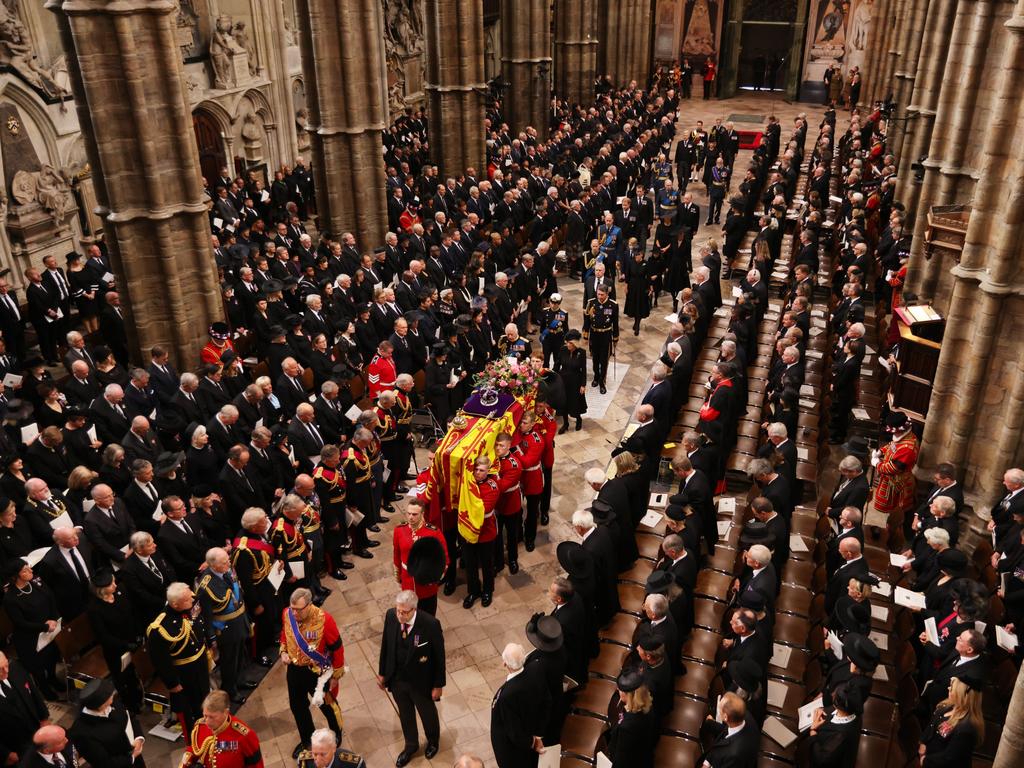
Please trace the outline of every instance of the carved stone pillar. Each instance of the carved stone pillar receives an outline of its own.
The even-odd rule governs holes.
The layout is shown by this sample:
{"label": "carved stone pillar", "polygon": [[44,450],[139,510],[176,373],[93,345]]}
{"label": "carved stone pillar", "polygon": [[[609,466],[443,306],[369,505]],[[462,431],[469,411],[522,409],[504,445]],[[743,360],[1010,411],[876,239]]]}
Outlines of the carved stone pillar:
{"label": "carved stone pillar", "polygon": [[516,2],[503,2],[501,8],[501,46],[503,77],[509,84],[504,103],[505,120],[514,132],[519,132],[532,125],[541,139],[547,138],[550,119],[548,106],[551,80],[551,33],[550,0],[516,0]]}
{"label": "carved stone pillar", "polygon": [[482,0],[425,0],[426,51],[426,81],[424,85],[427,97],[428,134],[433,157],[440,167],[443,176],[454,176],[471,167],[479,174],[485,170],[484,95],[487,88],[484,75],[484,37]]}
{"label": "carved stone pillar", "polygon": [[622,0],[608,3],[607,40],[603,41],[606,53],[605,72],[610,75],[615,85],[624,85],[635,79],[641,87],[646,83],[650,68],[651,54],[651,30],[650,21],[653,13],[652,0]]}
{"label": "carved stone pillar", "polygon": [[[929,0],[910,0],[907,12],[909,16],[907,23],[907,41],[902,53],[900,64],[895,73],[894,96],[897,106],[897,117],[902,120],[906,118],[913,93],[918,70],[919,58]],[[895,131],[890,149],[897,156],[901,155],[901,148],[904,135],[903,131]],[[928,55],[934,56],[939,52],[931,51]]]}
{"label": "carved stone pillar", "polygon": [[46,7],[56,14],[85,147],[94,175],[96,193],[118,284],[125,299],[130,340],[136,351],[159,344],[174,352],[183,368],[196,363],[209,323],[223,316],[201,182],[198,158],[176,32],[177,1],[171,0],[49,0]]}
{"label": "carved stone pillar", "polygon": [[278,113],[280,130],[275,131],[276,136],[267,136],[273,150],[270,155],[279,157],[281,162],[291,166],[298,152],[295,112],[287,61],[287,38],[282,0],[249,0],[253,22],[253,30],[259,45],[261,63],[265,70],[265,76],[269,80],[275,109]]}
{"label": "carved stone pillar", "polygon": [[309,126],[320,227],[338,238],[343,232],[353,232],[359,249],[368,250],[382,244],[387,230],[387,215],[381,133],[386,128],[386,110],[381,83],[384,55],[382,10],[380,0],[296,0],[296,5],[309,119]]}
{"label": "carved stone pillar", "polygon": [[874,94],[878,89],[878,80],[880,76],[883,60],[887,57],[886,46],[888,33],[892,30],[890,25],[892,0],[876,0],[874,13],[872,15],[867,43],[865,47],[866,59],[863,74],[863,81],[861,101],[867,104],[871,104],[875,98]]}
{"label": "carved stone pillar", "polygon": [[[1000,482],[1003,471],[1024,460],[1024,355],[1018,342],[1024,332],[1024,278],[1020,266],[1024,257],[1024,248],[1018,234],[1024,222],[1024,144],[1006,140],[1007,131],[1024,119],[1024,104],[1019,97],[1019,85],[1024,74],[1024,0],[1020,0],[1011,19],[997,25],[998,35],[982,43],[982,47],[997,50],[999,77],[993,82],[988,123],[992,128],[983,135],[978,182],[971,200],[972,209],[960,263],[950,269],[953,293],[945,312],[947,319],[929,410],[942,417],[926,419],[919,472],[925,473],[938,462],[949,461],[959,467],[977,516],[970,522],[975,532],[982,528],[992,504],[1003,494]],[[982,9],[975,7],[962,9],[972,17]]]}
{"label": "carved stone pillar", "polygon": [[1024,667],[1019,671],[1009,705],[1007,713],[1014,713],[1007,717],[1002,729],[1001,736],[993,764],[993,768],[1014,768],[1024,763],[1024,718],[1020,718],[1020,712],[1024,711]]}
{"label": "carved stone pillar", "polygon": [[571,103],[590,105],[594,100],[594,83],[597,71],[597,60],[598,38],[597,26],[598,0],[555,0],[555,95]]}

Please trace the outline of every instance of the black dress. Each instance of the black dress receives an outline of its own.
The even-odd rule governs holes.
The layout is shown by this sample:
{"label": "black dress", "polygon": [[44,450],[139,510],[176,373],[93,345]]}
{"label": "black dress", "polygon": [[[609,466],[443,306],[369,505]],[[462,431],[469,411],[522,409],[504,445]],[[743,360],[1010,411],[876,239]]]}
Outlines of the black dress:
{"label": "black dress", "polygon": [[608,756],[612,763],[612,768],[654,768],[654,752],[657,739],[656,727],[657,723],[652,710],[646,713],[638,712],[623,712],[618,723],[611,728],[608,738]]}
{"label": "black dress", "polygon": [[132,479],[131,474],[122,460],[121,466],[115,467],[104,463],[100,468],[98,482],[108,485],[112,488],[117,496],[122,496]]}
{"label": "black dress", "polygon": [[677,247],[677,228],[672,224],[659,223],[656,229],[652,253],[658,253],[666,267],[663,287],[671,296],[675,302],[677,293],[688,285],[688,274],[681,253]]}
{"label": "black dress", "polygon": [[81,318],[92,318],[97,316],[98,312],[97,297],[91,298],[83,295],[87,292],[98,295],[99,286],[95,279],[93,270],[84,268],[80,270],[71,270],[67,271],[67,277],[78,312]]}
{"label": "black dress", "polygon": [[19,514],[12,527],[0,527],[0,567],[16,558],[23,557],[33,550],[33,538],[28,519]]}
{"label": "black dress", "polygon": [[66,421],[63,408],[56,410],[44,403],[37,409],[35,414],[38,427],[40,431],[50,426],[63,427]]}
{"label": "black dress", "polygon": [[134,664],[130,661],[122,671],[122,654],[134,652],[141,644],[142,638],[136,635],[137,620],[130,599],[118,588],[115,592],[113,603],[109,603],[94,596],[87,607],[87,614],[95,636],[100,645],[105,660],[119,694],[130,711],[139,711],[142,703],[142,694]]}
{"label": "black dress", "polygon": [[586,353],[583,348],[579,347],[570,352],[569,348],[564,346],[556,358],[554,370],[561,376],[565,398],[563,413],[578,418],[587,411],[586,392]]}
{"label": "black dress", "polygon": [[220,468],[216,455],[208,443],[207,445],[200,449],[190,446],[186,455],[185,473],[191,486],[204,485],[217,487]]}
{"label": "black dress", "polygon": [[4,472],[0,477],[0,491],[15,504],[16,508],[20,510],[28,498],[24,486],[28,479],[34,477],[27,468],[23,467],[21,471],[21,477],[16,476],[9,472]]}
{"label": "black dress", "polygon": [[14,627],[13,643],[19,659],[32,675],[45,698],[53,699],[60,684],[56,677],[56,666],[59,656],[56,643],[52,641],[40,651],[36,651],[39,634],[47,630],[46,620],[56,621],[59,617],[59,611],[52,591],[36,577],[20,591],[12,582],[3,601],[3,607]]}
{"label": "black dress", "polygon": [[651,277],[648,263],[632,261],[628,265],[628,287],[624,311],[627,316],[632,317],[636,321],[648,317],[650,313],[650,299]]}

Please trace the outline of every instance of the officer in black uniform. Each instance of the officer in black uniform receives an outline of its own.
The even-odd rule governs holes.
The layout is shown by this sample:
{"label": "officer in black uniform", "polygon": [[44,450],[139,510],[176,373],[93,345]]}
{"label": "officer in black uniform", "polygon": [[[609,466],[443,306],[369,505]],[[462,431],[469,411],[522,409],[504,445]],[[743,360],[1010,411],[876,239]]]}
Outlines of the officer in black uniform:
{"label": "officer in black uniform", "polygon": [[207,633],[200,605],[196,603],[191,589],[186,583],[174,582],[167,587],[167,606],[149,626],[146,633],[148,650],[157,674],[169,691],[171,709],[179,716],[185,733],[190,733],[193,725],[202,715],[202,702],[210,690],[208,660]]}
{"label": "officer in black uniform", "polygon": [[221,674],[221,687],[235,703],[241,703],[239,688],[252,689],[256,684],[249,682],[243,682],[239,679],[247,661],[246,645],[250,634],[250,624],[239,579],[232,569],[229,555],[223,548],[215,547],[207,551],[206,559],[207,569],[197,585],[197,592],[204,616],[208,644],[216,643],[219,654],[219,667]]}
{"label": "officer in black uniform", "polygon": [[597,297],[588,303],[585,313],[583,330],[584,338],[589,340],[594,372],[593,386],[599,386],[602,394],[606,393],[606,377],[608,361],[613,345],[618,342],[619,330],[619,308],[617,302],[608,298],[608,289],[601,285],[597,290]]}
{"label": "officer in black uniform", "polygon": [[565,333],[568,329],[568,313],[561,309],[562,296],[553,292],[549,298],[549,306],[541,312],[540,335],[544,357],[544,367],[550,367],[550,362],[552,358],[558,355],[564,344]]}

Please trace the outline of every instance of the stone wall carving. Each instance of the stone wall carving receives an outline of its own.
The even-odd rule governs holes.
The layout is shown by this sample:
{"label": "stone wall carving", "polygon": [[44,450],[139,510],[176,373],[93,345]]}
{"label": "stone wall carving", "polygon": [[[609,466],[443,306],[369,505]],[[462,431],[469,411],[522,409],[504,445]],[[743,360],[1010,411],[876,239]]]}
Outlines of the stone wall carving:
{"label": "stone wall carving", "polygon": [[15,0],[4,0],[0,5],[0,65],[7,66],[14,70],[25,80],[49,98],[62,100],[69,94],[58,82],[54,72],[44,67],[38,59],[30,36],[19,14],[19,8]]}
{"label": "stone wall carving", "polygon": [[182,54],[183,60],[191,59],[199,55],[201,51],[199,16],[193,4],[193,0],[179,0],[179,7],[176,24],[178,44]]}
{"label": "stone wall carving", "polygon": [[[236,33],[236,25],[230,16],[222,15],[217,17],[209,48],[210,60],[214,75],[214,89],[227,90],[246,84],[251,78],[251,66],[248,52],[239,42]],[[245,38],[243,23],[243,40]]]}
{"label": "stone wall carving", "polygon": [[385,53],[387,68],[387,78],[389,109],[392,114],[400,112],[407,106],[421,102],[424,97],[422,90],[424,59],[424,32],[422,0],[381,0],[383,9]]}

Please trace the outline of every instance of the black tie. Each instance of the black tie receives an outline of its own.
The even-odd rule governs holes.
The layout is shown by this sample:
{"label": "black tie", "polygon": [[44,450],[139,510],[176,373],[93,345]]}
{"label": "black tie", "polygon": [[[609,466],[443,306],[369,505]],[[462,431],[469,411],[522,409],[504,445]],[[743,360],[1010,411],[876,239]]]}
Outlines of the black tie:
{"label": "black tie", "polygon": [[308,423],[307,428],[311,435],[314,439],[318,446],[323,446],[323,441],[318,432],[312,423]]}
{"label": "black tie", "polygon": [[82,564],[80,561],[80,556],[76,549],[73,548],[69,550],[70,556],[76,575],[81,585],[88,585],[88,577]]}
{"label": "black tie", "polygon": [[190,527],[184,519],[181,519],[181,526],[186,533],[190,535],[193,533]]}
{"label": "black tie", "polygon": [[250,491],[253,491],[253,488],[245,473],[239,469],[235,469],[238,474],[245,482]]}

